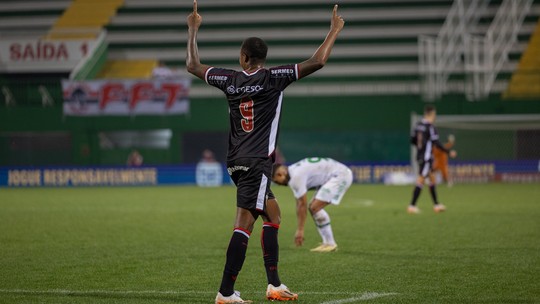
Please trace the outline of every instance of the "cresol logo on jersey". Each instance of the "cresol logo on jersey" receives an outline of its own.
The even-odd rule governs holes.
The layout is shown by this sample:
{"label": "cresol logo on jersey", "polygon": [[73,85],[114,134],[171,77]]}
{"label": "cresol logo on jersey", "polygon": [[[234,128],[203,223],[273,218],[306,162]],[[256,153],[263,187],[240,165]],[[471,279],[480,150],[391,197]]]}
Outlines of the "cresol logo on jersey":
{"label": "cresol logo on jersey", "polygon": [[264,87],[260,85],[250,86],[238,87],[237,89],[235,86],[231,85],[228,87],[227,88],[227,92],[230,94],[234,94],[251,93],[255,93],[260,91],[264,89]]}

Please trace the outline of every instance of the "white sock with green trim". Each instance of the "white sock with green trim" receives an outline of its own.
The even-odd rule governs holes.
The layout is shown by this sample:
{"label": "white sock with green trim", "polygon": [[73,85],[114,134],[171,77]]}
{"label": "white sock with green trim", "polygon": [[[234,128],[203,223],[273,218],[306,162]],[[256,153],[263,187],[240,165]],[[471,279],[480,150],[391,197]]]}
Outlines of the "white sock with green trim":
{"label": "white sock with green trim", "polygon": [[317,227],[319,233],[322,239],[323,244],[332,245],[336,245],[330,223],[330,218],[327,212],[323,209],[321,209],[321,210],[314,214],[313,213],[313,218]]}

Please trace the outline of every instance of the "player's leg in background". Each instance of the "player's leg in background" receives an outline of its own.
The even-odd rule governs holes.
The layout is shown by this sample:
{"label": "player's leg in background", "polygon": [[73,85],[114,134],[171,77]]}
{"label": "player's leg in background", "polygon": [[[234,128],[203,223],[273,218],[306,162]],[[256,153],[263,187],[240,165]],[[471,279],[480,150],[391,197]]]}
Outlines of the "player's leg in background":
{"label": "player's leg in background", "polygon": [[330,217],[328,213],[323,209],[330,204],[330,203],[319,200],[315,198],[312,201],[309,206],[309,210],[312,216],[318,231],[322,239],[322,245],[336,246],[336,244],[332,230]]}
{"label": "player's leg in background", "polygon": [[331,225],[330,217],[324,208],[331,204],[339,205],[346,192],[353,182],[353,175],[351,170],[347,168],[336,174],[323,185],[322,185],[309,205],[309,210],[312,216],[318,231],[322,239],[322,245],[311,250],[317,252],[328,252],[337,250],[337,245],[335,241]]}
{"label": "player's leg in background", "polygon": [[261,245],[263,252],[263,257],[268,280],[268,284],[271,284],[275,286],[280,286],[281,284],[278,273],[279,248],[278,239],[278,232],[281,218],[280,209],[276,199],[274,198],[269,198],[266,202],[266,214],[262,216],[264,220],[261,238]]}
{"label": "player's leg in background", "polygon": [[446,210],[445,206],[439,203],[437,195],[436,186],[436,181],[435,176],[433,172],[430,172],[429,176],[430,184],[430,192],[434,206],[434,211],[437,213],[442,212]]}
{"label": "player's leg in background", "polygon": [[419,172],[414,190],[413,191],[412,198],[407,210],[409,212],[407,213],[416,214],[420,212],[420,211],[416,205],[417,202],[423,188],[425,181],[425,176],[427,176],[429,172],[430,168],[430,166],[429,162],[420,161],[419,164]]}
{"label": "player's leg in background", "polygon": [[413,191],[413,196],[410,205],[415,206],[423,188],[425,182],[425,178],[422,176],[418,176],[417,178],[415,187]]}
{"label": "player's leg in background", "polygon": [[439,203],[438,200],[436,190],[436,179],[435,174],[434,172],[430,172],[429,175],[429,179],[430,183],[429,186],[430,192],[434,205],[436,205]]}
{"label": "player's leg in background", "polygon": [[231,296],[234,292],[234,285],[237,277],[243,265],[245,259],[248,243],[256,218],[251,211],[243,208],[237,207],[237,211],[234,230],[226,254],[226,262],[219,291],[225,297]]}
{"label": "player's leg in background", "polygon": [[442,177],[444,181],[447,185],[448,187],[452,187],[453,186],[453,182],[449,174],[448,163],[441,168],[441,171]]}

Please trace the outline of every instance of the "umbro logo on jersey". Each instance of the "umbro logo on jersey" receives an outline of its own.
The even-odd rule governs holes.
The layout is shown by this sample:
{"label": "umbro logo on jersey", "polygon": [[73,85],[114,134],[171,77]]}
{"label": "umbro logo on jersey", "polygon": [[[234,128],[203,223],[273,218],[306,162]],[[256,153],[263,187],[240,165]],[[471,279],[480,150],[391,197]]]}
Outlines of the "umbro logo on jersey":
{"label": "umbro logo on jersey", "polygon": [[240,170],[242,171],[246,171],[246,172],[251,168],[244,166],[235,166],[231,167],[228,167],[227,170],[229,175],[231,175],[235,172]]}

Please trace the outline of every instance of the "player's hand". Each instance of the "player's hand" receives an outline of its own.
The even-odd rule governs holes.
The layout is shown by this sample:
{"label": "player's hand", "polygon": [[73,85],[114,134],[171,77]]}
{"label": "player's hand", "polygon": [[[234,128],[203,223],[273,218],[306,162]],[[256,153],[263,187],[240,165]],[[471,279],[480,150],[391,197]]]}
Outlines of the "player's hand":
{"label": "player's hand", "polygon": [[303,245],[304,239],[304,231],[298,230],[297,230],[295,234],[295,243],[298,247]]}
{"label": "player's hand", "polygon": [[451,150],[449,154],[449,155],[451,158],[455,158],[457,156],[457,152],[455,150]]}
{"label": "player's hand", "polygon": [[334,30],[338,32],[338,33],[343,29],[344,25],[344,20],[341,16],[337,14],[338,5],[337,4],[334,6],[333,13],[331,23],[331,30]]}
{"label": "player's hand", "polygon": [[193,11],[189,16],[188,14],[187,21],[188,27],[192,29],[198,29],[200,26],[202,22],[202,17],[198,14],[197,9],[197,0],[194,0],[193,5]]}

